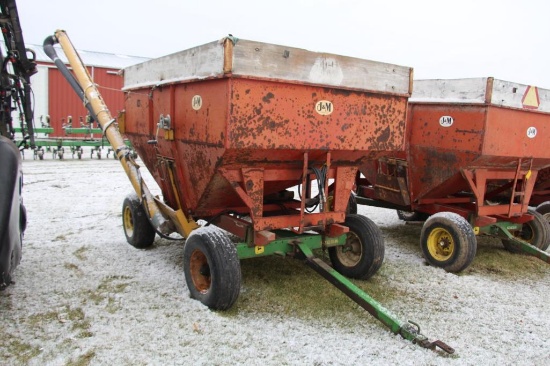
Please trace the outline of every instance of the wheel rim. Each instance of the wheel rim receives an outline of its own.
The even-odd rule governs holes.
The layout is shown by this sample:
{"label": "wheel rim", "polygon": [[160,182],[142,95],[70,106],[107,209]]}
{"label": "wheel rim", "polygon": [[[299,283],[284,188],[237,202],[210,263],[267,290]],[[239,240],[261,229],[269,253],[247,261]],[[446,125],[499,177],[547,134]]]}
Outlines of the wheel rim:
{"label": "wheel rim", "polygon": [[129,206],[125,206],[123,217],[124,229],[128,237],[132,237],[133,235],[134,228],[132,214],[131,210]]}
{"label": "wheel rim", "polygon": [[451,234],[446,230],[442,228],[437,228],[432,230],[427,240],[427,247],[428,251],[432,258],[438,261],[445,261],[452,257],[455,247],[455,243]]}
{"label": "wheel rim", "polygon": [[345,244],[336,248],[336,252],[338,260],[346,267],[352,267],[356,265],[361,261],[362,255],[362,245],[360,240],[358,236],[353,232],[349,232],[347,235]]}
{"label": "wheel rim", "polygon": [[535,233],[535,231],[532,226],[530,222],[528,222],[521,227],[523,228],[519,231],[514,233],[514,236],[523,240],[529,243],[532,243],[534,239]]}
{"label": "wheel rim", "polygon": [[204,253],[199,250],[194,250],[190,257],[189,270],[193,284],[198,291],[204,294],[209,290],[211,284],[211,280],[210,269],[207,258]]}

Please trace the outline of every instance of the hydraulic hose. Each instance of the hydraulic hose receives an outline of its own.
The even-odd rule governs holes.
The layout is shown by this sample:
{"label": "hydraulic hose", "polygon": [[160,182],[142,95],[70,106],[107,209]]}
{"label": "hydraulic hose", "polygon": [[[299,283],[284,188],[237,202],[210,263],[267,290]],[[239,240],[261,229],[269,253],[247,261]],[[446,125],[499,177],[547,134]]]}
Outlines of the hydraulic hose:
{"label": "hydraulic hose", "polygon": [[63,76],[68,82],[77,95],[83,102],[86,108],[92,117],[93,119],[97,121],[97,117],[90,103],[86,98],[84,91],[74,76],[62,60],[58,56],[54,46],[57,42],[56,36],[48,36],[43,43],[43,49],[46,54],[54,63]]}
{"label": "hydraulic hose", "polygon": [[[4,25],[2,28],[2,34],[7,52],[6,59],[13,64],[13,75],[8,75],[14,78],[15,82],[14,86],[18,95],[19,101],[24,117],[27,131],[23,131],[24,141],[30,140],[30,147],[34,149],[36,147],[34,139],[33,110],[31,106],[31,97],[32,91],[30,83],[30,76],[37,72],[36,63],[36,55],[31,51],[25,48],[22,30],[15,0],[5,0],[0,5],[0,10]],[[3,65],[2,73],[7,73],[6,65]],[[33,58],[29,59],[27,52],[33,53]],[[21,128],[25,127],[22,123]]]}

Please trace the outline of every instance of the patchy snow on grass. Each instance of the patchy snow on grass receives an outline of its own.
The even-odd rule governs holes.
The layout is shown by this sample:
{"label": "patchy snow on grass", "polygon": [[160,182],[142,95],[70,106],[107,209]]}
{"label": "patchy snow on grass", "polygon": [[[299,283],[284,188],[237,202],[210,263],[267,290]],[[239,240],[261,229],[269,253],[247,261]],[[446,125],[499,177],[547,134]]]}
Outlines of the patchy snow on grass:
{"label": "patchy snow on grass", "polygon": [[[550,364],[550,320],[547,301],[550,290],[550,267],[538,259],[506,252],[498,239],[478,238],[478,253],[472,265],[459,275],[425,265],[418,242],[422,225],[405,225],[392,210],[360,206],[359,213],[369,216],[383,231],[386,247],[385,261],[380,271],[369,280],[355,282],[402,321],[412,320],[421,326],[422,333],[431,340],[440,339],[456,349],[455,355],[424,349],[394,334],[350,300],[338,309],[318,315],[309,313],[289,296],[286,304],[265,302],[256,307],[253,299],[262,298],[270,288],[247,276],[256,271],[265,271],[265,278],[276,280],[282,278],[276,267],[254,268],[266,262],[250,262],[243,266],[243,283],[240,298],[232,309],[226,312],[214,312],[189,297],[183,274],[183,241],[170,241],[157,238],[154,246],[146,250],[137,250],[126,243],[121,222],[122,201],[132,188],[117,160],[32,160],[27,157],[23,164],[25,184],[24,198],[29,220],[24,242],[23,260],[15,273],[15,284],[0,293],[0,363],[4,365],[87,365],[219,365],[236,364],[259,365],[393,365],[539,365]],[[308,293],[316,305],[333,304],[323,293]],[[298,283],[316,275],[310,270],[303,270],[292,280]],[[150,183],[151,179],[143,167],[142,172]]]}

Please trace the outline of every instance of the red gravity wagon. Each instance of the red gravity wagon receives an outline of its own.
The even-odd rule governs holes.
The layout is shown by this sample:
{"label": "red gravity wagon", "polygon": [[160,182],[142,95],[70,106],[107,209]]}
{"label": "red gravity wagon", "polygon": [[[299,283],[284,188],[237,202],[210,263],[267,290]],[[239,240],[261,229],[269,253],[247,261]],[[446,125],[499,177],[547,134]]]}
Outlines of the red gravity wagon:
{"label": "red gravity wagon", "polygon": [[505,247],[513,251],[525,251],[550,263],[546,250],[550,242],[548,225],[540,214],[529,208],[538,171],[550,165],[550,97],[540,98],[540,94],[548,96],[549,92],[542,89],[491,78],[449,80],[415,80],[413,93],[408,105],[406,149],[393,155],[367,161],[362,165],[357,180],[357,203],[397,209],[399,217],[406,221],[426,219],[421,234],[421,249],[428,262],[452,272],[462,271],[471,264],[477,249],[476,235],[485,234],[501,237]]}
{"label": "red gravity wagon", "polygon": [[[347,212],[358,169],[368,161],[404,151],[407,101],[411,93],[412,68],[360,59],[238,39],[231,37],[129,67],[124,70],[125,114],[116,120],[112,118],[88,72],[64,32],[58,31],[44,42],[44,48],[85,103],[111,143],[136,192],[125,198],[122,211],[124,231],[129,244],[139,248],[151,246],[157,233],[163,237],[175,231],[186,239],[183,251],[185,277],[191,296],[213,309],[229,309],[237,300],[241,285],[240,259],[277,254],[304,259],[307,264],[396,333],[426,348],[440,348],[451,354],[454,350],[441,341],[428,342],[416,324],[399,320],[345,277],[366,279],[375,274],[384,260],[384,244],[380,229],[367,217]],[[118,130],[126,135],[161,189],[163,197],[153,197],[140,175],[138,166]],[[57,58],[53,45],[60,43],[72,67],[72,72]],[[314,255],[316,249],[328,250],[332,267]]]}

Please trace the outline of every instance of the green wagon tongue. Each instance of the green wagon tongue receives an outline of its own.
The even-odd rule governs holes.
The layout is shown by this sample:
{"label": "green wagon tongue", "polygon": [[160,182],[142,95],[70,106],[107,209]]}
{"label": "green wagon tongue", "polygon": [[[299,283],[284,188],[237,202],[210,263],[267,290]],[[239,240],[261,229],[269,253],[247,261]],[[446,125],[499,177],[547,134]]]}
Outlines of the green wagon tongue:
{"label": "green wagon tongue", "polygon": [[355,302],[366,310],[373,316],[389,328],[395,334],[399,334],[404,338],[422,347],[434,350],[438,347],[449,354],[453,354],[456,350],[440,340],[431,342],[425,336],[420,333],[420,327],[415,323],[411,321],[406,323],[399,320],[388,310],[362,290],[356,286],[350,281],[313,254],[307,244],[297,244],[298,249],[302,252],[308,265],[346,295]]}
{"label": "green wagon tongue", "polygon": [[507,238],[506,244],[516,250],[533,256],[549,264],[550,264],[550,256],[548,252],[531,244],[520,237],[513,235],[512,231],[516,230],[521,227],[509,222],[502,221],[486,227],[480,228],[480,233],[496,235],[502,238]]}

